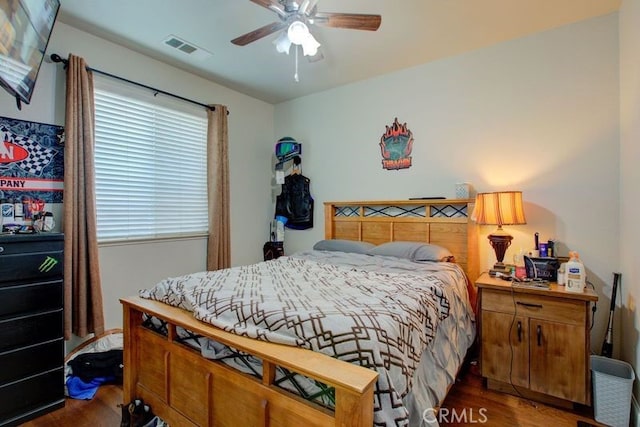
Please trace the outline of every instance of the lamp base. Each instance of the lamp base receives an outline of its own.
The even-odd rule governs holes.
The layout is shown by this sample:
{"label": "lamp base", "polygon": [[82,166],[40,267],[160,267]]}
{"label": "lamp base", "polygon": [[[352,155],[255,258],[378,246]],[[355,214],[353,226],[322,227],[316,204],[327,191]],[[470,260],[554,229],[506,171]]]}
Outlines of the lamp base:
{"label": "lamp base", "polygon": [[510,268],[507,268],[503,262],[505,253],[507,249],[510,245],[513,237],[502,230],[500,225],[496,231],[488,236],[488,238],[495,252],[497,261],[494,265],[493,269],[490,270],[490,275],[495,276],[497,272],[504,274],[510,275]]}
{"label": "lamp base", "polygon": [[511,271],[510,267],[506,266],[504,263],[498,262],[489,271],[489,275],[492,276],[496,276],[498,272],[499,273],[507,275],[511,275]]}

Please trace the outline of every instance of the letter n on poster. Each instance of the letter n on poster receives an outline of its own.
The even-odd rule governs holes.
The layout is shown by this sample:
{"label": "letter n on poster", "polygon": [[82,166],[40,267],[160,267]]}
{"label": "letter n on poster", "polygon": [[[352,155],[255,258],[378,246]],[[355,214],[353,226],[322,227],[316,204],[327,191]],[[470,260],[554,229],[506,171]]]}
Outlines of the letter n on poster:
{"label": "letter n on poster", "polygon": [[48,203],[62,203],[63,199],[64,160],[63,156],[64,128],[60,126],[0,117],[0,199],[29,200],[38,200]]}

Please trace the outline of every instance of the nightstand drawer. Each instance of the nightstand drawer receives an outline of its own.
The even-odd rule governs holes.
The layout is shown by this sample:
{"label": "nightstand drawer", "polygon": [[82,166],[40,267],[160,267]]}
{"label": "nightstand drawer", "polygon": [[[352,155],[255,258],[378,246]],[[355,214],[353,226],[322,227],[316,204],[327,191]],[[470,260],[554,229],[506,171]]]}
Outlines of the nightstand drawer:
{"label": "nightstand drawer", "polygon": [[529,317],[571,324],[582,325],[586,324],[586,320],[587,313],[584,302],[553,297],[548,297],[540,295],[507,292],[488,289],[482,290],[482,310],[486,310],[506,313],[511,314],[515,313]]}

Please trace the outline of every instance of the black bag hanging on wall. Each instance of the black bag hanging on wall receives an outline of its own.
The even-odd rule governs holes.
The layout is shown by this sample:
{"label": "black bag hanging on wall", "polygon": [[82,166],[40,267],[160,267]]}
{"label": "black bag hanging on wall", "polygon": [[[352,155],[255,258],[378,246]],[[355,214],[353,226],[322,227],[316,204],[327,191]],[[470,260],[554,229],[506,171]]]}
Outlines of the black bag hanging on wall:
{"label": "black bag hanging on wall", "polygon": [[298,173],[294,173],[285,178],[285,182],[282,186],[281,194],[276,199],[276,210],[275,215],[286,217],[288,220],[284,226],[291,229],[303,230],[308,229],[313,227],[313,217],[314,201],[310,193],[310,179]]}

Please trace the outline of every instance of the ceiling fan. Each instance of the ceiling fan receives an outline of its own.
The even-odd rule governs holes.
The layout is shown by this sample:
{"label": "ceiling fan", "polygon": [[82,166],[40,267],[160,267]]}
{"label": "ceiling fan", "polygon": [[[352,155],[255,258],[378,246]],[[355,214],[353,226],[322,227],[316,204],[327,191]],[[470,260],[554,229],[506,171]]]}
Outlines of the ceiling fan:
{"label": "ceiling fan", "polygon": [[289,54],[290,44],[301,45],[305,56],[315,56],[320,45],[309,32],[308,25],[315,25],[327,27],[375,31],[379,28],[381,21],[381,15],[341,13],[318,12],[317,7],[318,0],[249,0],[276,13],[281,21],[271,23],[234,39],[230,42],[239,46],[243,46],[281,30],[287,28],[275,42],[278,51]]}

